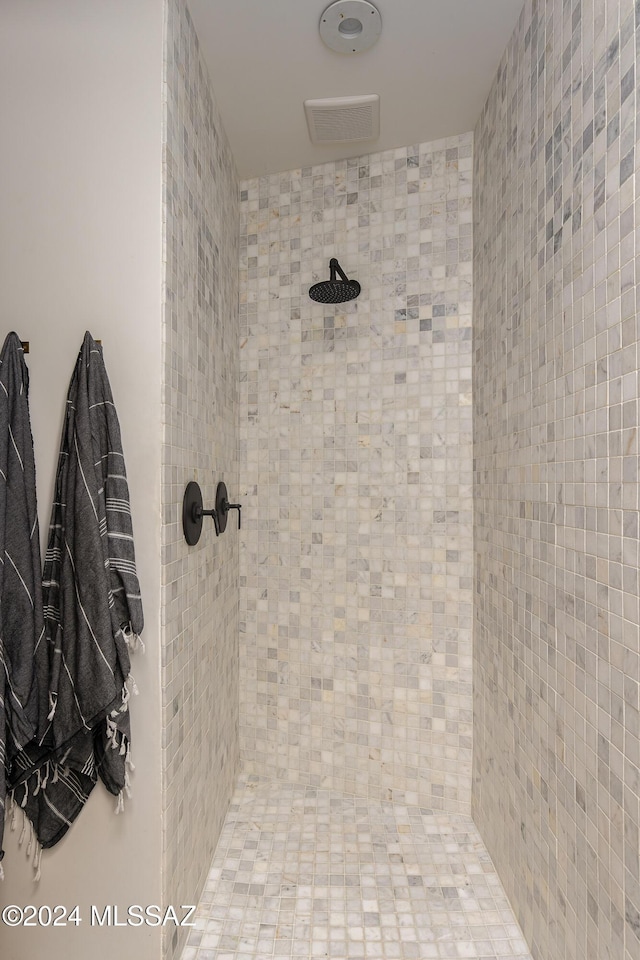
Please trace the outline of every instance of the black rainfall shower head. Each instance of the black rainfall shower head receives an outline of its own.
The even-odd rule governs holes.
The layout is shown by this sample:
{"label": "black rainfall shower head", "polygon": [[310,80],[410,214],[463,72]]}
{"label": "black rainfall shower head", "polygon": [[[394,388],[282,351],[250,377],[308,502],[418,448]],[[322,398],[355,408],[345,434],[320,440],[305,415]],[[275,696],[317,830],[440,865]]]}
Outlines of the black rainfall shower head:
{"label": "black rainfall shower head", "polygon": [[[333,304],[341,303],[357,298],[361,291],[361,287],[358,281],[348,279],[336,259],[332,258],[330,262],[330,280],[322,281],[311,286],[309,293],[310,298],[320,303]],[[340,276],[340,280],[336,279],[336,274]]]}

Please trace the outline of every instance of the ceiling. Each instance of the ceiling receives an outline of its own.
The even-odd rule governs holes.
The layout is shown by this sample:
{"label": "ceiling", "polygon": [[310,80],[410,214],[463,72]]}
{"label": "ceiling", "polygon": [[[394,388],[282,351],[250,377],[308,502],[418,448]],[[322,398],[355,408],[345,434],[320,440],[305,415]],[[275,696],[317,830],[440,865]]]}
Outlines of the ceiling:
{"label": "ceiling", "polygon": [[[473,129],[523,5],[523,0],[373,0],[382,17],[382,34],[371,50],[355,54],[336,53],[326,47],[320,38],[317,24],[330,0],[188,0],[223,122],[242,179],[452,136]],[[380,138],[344,145],[312,144],[308,136],[303,100],[373,93],[380,95]]]}

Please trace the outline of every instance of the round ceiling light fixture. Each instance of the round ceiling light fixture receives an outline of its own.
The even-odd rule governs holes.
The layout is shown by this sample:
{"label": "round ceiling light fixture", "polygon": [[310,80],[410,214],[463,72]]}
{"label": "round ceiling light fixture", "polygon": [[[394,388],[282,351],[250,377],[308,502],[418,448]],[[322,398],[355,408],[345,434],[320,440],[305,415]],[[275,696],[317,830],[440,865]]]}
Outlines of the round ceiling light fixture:
{"label": "round ceiling light fixture", "polygon": [[336,0],[326,8],[321,17],[319,27],[321,39],[332,50],[342,53],[357,53],[370,49],[376,42],[381,32],[382,24],[380,13],[374,5],[366,0]]}

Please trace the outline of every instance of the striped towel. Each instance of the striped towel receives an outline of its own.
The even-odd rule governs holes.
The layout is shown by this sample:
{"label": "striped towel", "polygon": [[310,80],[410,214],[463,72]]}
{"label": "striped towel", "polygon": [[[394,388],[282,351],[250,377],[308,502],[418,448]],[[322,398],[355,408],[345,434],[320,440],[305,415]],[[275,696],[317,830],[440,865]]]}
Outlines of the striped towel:
{"label": "striped towel", "polygon": [[[44,649],[44,630],[41,585],[41,568],[36,496],[34,455],[28,404],[29,377],[21,342],[13,331],[6,337],[0,357],[0,842],[3,834],[5,803],[16,757],[36,734],[38,719],[38,685],[35,667],[36,651],[39,645]],[[46,706],[46,674],[43,692]],[[0,845],[0,862],[4,855]]]}
{"label": "striped towel", "polygon": [[24,810],[42,847],[51,847],[61,839],[80,812],[99,776],[109,791],[118,797],[117,811],[122,808],[124,792],[129,793],[130,741],[129,694],[136,691],[130,672],[129,652],[143,628],[143,612],[136,569],[130,506],[119,424],[100,346],[86,333],[69,389],[43,579],[43,595],[49,679],[49,703],[44,717],[40,717],[39,742],[32,746],[15,782],[14,799]]}

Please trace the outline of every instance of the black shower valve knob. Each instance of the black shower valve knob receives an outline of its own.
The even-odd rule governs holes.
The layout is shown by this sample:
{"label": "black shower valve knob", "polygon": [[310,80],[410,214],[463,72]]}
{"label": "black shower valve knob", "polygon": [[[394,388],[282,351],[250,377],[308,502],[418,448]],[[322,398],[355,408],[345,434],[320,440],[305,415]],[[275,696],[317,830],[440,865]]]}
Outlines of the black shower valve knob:
{"label": "black shower valve knob", "polygon": [[227,501],[225,503],[225,510],[228,511],[234,509],[238,511],[238,530],[242,529],[241,528],[241,513],[242,505],[238,503],[234,504]]}
{"label": "black shower valve knob", "polygon": [[228,511],[236,509],[238,512],[238,529],[241,529],[241,504],[237,503],[230,503],[228,496],[226,485],[223,481],[219,481],[217,488],[215,506],[218,516],[219,525],[221,534],[226,528]]}
{"label": "black shower valve knob", "polygon": [[215,508],[209,509],[195,508],[199,517],[211,516],[214,522],[215,531],[217,536],[221,535],[220,534],[219,519]]}
{"label": "black shower valve knob", "polygon": [[204,509],[200,487],[194,480],[187,484],[184,496],[182,516],[185,539],[190,546],[197,544],[201,534],[203,522],[203,518],[209,516],[213,519],[216,536],[220,536],[226,529],[228,511],[233,510],[238,510],[238,531],[241,527],[241,503],[229,503],[225,482],[220,481],[217,486],[215,502],[215,506],[210,509]]}

